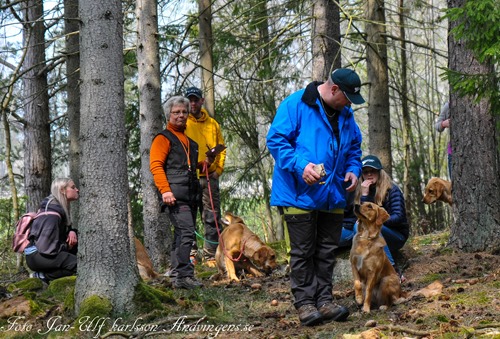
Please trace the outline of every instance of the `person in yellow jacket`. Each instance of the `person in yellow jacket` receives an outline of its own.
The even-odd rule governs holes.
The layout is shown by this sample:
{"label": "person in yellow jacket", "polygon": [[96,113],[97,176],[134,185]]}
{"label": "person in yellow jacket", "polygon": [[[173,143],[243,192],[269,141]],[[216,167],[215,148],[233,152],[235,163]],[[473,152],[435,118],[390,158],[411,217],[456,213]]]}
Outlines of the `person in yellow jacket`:
{"label": "person in yellow jacket", "polygon": [[[218,243],[218,234],[216,226],[216,220],[220,231],[222,231],[220,219],[220,203],[219,178],[223,171],[226,154],[224,149],[215,159],[208,169],[209,177],[207,181],[206,171],[200,171],[200,184],[202,188],[202,204],[201,215],[205,230],[203,250],[203,259],[208,266],[215,266],[215,254]],[[187,120],[186,135],[195,141],[199,147],[199,159],[205,160],[207,151],[212,149],[218,145],[224,145],[224,140],[218,122],[208,114],[207,110],[202,107],[205,101],[201,90],[196,87],[189,87],[185,92],[185,97],[189,99],[191,106],[191,111]],[[192,253],[193,256],[198,253]]]}

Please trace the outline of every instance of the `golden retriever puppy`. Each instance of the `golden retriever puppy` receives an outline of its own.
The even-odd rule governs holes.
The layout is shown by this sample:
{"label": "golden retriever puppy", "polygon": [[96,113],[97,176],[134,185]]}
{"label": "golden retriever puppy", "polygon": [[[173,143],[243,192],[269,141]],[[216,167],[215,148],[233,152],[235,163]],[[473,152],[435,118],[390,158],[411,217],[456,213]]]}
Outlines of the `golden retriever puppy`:
{"label": "golden retriever puppy", "polygon": [[423,200],[424,204],[431,204],[438,200],[444,201],[450,205],[452,205],[451,182],[437,177],[432,177],[428,182],[425,188]]}
{"label": "golden retriever puppy", "polygon": [[250,231],[241,218],[227,211],[222,219],[226,226],[221,234],[215,257],[217,267],[220,275],[226,274],[230,280],[239,281],[236,272],[242,269],[256,277],[260,277],[264,275],[261,271],[262,270],[269,274],[277,265],[275,251],[261,241],[257,235]]}
{"label": "golden retriever puppy", "polygon": [[363,312],[369,313],[371,307],[383,309],[390,306],[401,297],[401,289],[400,280],[395,270],[389,261],[384,251],[385,241],[380,234],[383,223],[389,219],[389,214],[381,207],[373,203],[365,202],[363,204],[355,206],[355,213],[358,218],[358,231],[354,238],[350,254],[350,259],[354,281],[354,285],[355,299],[357,304],[362,307]]}
{"label": "golden retriever puppy", "polygon": [[154,271],[152,262],[151,262],[150,258],[147,253],[145,248],[141,242],[138,238],[134,237],[134,239],[136,250],[136,258],[137,264],[141,278],[145,281],[152,279],[155,279],[159,277],[158,273]]}

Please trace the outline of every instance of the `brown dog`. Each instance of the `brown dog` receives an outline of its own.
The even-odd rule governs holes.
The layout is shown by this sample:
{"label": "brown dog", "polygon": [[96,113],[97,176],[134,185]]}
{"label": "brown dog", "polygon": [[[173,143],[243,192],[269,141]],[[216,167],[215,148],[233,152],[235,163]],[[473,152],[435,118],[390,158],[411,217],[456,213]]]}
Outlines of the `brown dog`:
{"label": "brown dog", "polygon": [[236,271],[243,269],[247,272],[252,274],[256,277],[260,277],[264,275],[256,266],[268,273],[277,266],[275,251],[260,240],[258,236],[248,229],[243,220],[227,211],[221,220],[227,225],[221,234],[219,240],[219,244],[217,248],[215,257],[218,270],[222,277],[225,273],[230,280],[239,281]]}
{"label": "brown dog", "polygon": [[440,200],[452,205],[451,182],[437,177],[432,177],[428,182],[425,188],[425,193],[422,201],[426,204],[431,204],[438,200]]}
{"label": "brown dog", "polygon": [[355,205],[355,213],[358,218],[358,231],[354,238],[350,254],[350,259],[354,281],[354,289],[356,302],[359,306],[363,305],[362,311],[369,314],[371,306],[376,307],[385,308],[390,306],[401,297],[401,287],[399,278],[395,270],[389,261],[384,251],[385,241],[380,234],[383,223],[389,219],[389,214],[381,207],[373,203],[366,202],[361,205]]}
{"label": "brown dog", "polygon": [[152,263],[147,253],[145,248],[141,242],[138,238],[134,237],[134,239],[136,250],[136,258],[137,264],[141,278],[146,281],[151,279],[155,279],[159,277],[158,273],[154,271]]}

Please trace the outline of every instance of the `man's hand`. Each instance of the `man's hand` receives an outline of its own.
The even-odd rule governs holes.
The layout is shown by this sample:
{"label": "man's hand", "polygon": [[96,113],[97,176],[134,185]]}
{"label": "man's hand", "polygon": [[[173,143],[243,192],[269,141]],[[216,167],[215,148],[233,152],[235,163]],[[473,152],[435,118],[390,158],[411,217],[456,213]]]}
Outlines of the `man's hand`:
{"label": "man's hand", "polygon": [[351,192],[355,190],[358,182],[358,178],[357,177],[354,173],[350,172],[347,172],[345,176],[344,182],[347,183],[350,181],[352,183],[346,189],[347,192]]}
{"label": "man's hand", "polygon": [[305,183],[309,185],[313,185],[317,183],[321,178],[321,176],[314,170],[315,164],[311,163],[309,163],[305,168],[302,177],[304,179]]}

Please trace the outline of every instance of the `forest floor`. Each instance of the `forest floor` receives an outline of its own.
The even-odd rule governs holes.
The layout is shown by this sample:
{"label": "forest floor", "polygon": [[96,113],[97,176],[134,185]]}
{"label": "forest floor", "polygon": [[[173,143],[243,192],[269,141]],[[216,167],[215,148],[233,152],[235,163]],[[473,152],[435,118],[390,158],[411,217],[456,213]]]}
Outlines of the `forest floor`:
{"label": "forest floor", "polygon": [[[217,271],[197,264],[197,274],[204,283],[204,288],[195,290],[172,290],[168,278],[149,284],[171,292],[172,300],[155,311],[127,318],[105,319],[96,318],[93,323],[78,327],[70,312],[64,310],[64,301],[57,301],[47,293],[47,286],[25,293],[43,300],[44,308],[33,311],[33,303],[24,313],[19,305],[17,312],[24,318],[6,312],[22,294],[17,289],[8,288],[9,292],[0,294],[0,337],[9,338],[171,338],[346,338],[500,338],[500,256],[483,253],[459,253],[445,247],[447,236],[446,232],[412,238],[406,248],[410,249],[411,259],[405,261],[404,275],[407,280],[402,286],[406,297],[405,301],[384,311],[374,310],[369,314],[361,313],[355,303],[351,282],[334,284],[334,301],[349,308],[351,314],[346,322],[332,322],[313,327],[301,327],[292,304],[289,279],[284,273],[283,267],[264,279],[246,277],[238,283],[223,281],[214,281],[209,278]],[[0,275],[0,285],[7,281]]]}

